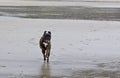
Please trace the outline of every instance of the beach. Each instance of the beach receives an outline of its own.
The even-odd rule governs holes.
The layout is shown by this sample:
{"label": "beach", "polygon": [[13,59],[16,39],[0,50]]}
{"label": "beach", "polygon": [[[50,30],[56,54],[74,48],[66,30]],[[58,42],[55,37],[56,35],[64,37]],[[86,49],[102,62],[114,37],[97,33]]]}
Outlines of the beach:
{"label": "beach", "polygon": [[[119,15],[120,8],[120,4],[119,0],[115,1],[109,0],[89,0],[91,1],[86,0],[80,1],[76,0],[72,1],[63,0],[57,1],[59,0],[41,1],[37,0],[35,1],[31,0],[27,1],[28,0],[7,0],[9,1],[0,0],[0,78],[120,78],[120,43],[119,45],[120,39],[120,13]],[[39,46],[39,41],[45,30],[48,30],[52,32],[51,49],[50,62],[48,63],[44,62],[43,57],[41,50]]]}

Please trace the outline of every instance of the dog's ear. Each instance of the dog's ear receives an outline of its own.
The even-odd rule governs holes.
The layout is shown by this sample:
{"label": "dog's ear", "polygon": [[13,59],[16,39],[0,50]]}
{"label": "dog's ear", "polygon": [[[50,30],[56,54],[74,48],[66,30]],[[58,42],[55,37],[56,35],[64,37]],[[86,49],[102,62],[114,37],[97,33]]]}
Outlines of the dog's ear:
{"label": "dog's ear", "polygon": [[45,35],[47,31],[46,32],[45,30],[43,35]]}
{"label": "dog's ear", "polygon": [[51,34],[51,31],[48,31],[49,34]]}
{"label": "dog's ear", "polygon": [[48,31],[44,31],[44,35],[46,32]]}

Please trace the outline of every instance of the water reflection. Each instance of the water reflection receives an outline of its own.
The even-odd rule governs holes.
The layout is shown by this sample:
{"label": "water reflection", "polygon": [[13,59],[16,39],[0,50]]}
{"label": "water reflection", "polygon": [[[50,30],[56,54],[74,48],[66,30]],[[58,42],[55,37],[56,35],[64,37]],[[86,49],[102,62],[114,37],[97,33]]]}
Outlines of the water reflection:
{"label": "water reflection", "polygon": [[50,65],[49,63],[43,63],[43,65],[41,67],[41,74],[40,78],[51,78],[51,74]]}

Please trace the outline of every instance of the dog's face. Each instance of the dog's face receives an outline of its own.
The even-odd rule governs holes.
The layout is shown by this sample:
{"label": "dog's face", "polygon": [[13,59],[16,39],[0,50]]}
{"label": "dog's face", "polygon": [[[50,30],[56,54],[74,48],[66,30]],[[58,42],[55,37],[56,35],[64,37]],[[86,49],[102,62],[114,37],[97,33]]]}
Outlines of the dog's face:
{"label": "dog's face", "polygon": [[46,43],[50,43],[51,37],[51,32],[49,31],[44,31],[44,35],[43,36],[45,44]]}

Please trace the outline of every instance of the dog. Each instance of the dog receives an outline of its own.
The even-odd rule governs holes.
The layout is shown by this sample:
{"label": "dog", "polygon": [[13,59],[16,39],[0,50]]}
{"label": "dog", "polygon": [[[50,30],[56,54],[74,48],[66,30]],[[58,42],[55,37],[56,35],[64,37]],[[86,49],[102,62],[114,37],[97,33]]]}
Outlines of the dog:
{"label": "dog", "polygon": [[39,45],[42,51],[42,52],[44,59],[44,63],[47,59],[47,62],[49,62],[50,53],[51,49],[51,32],[49,31],[44,31],[44,32],[41,38],[40,37]]}

